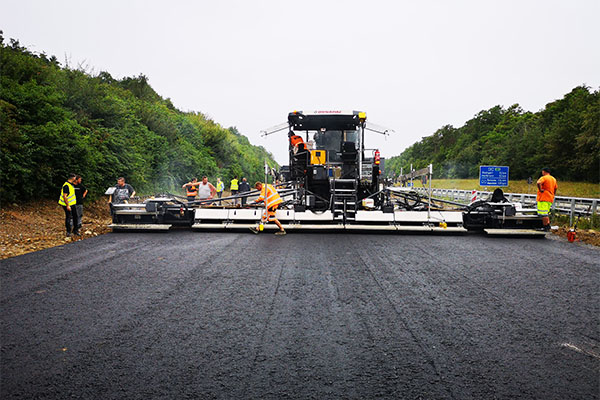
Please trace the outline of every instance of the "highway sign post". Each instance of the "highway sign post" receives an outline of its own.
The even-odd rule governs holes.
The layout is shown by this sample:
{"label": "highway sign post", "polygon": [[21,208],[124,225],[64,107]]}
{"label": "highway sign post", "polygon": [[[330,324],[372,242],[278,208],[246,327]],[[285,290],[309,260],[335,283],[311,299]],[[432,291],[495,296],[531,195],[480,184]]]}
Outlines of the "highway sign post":
{"label": "highway sign post", "polygon": [[509,177],[509,166],[480,166],[480,172],[479,176],[480,182],[480,186],[503,187],[508,187]]}

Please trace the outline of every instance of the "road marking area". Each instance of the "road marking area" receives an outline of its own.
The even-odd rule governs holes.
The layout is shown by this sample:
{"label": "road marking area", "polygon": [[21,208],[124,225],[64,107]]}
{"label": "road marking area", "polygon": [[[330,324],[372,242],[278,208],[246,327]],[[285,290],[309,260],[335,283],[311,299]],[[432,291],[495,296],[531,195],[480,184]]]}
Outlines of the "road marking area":
{"label": "road marking area", "polygon": [[600,360],[600,355],[597,353],[591,350],[583,348],[583,346],[577,346],[570,343],[560,343],[561,346],[580,353],[590,356],[599,360]]}

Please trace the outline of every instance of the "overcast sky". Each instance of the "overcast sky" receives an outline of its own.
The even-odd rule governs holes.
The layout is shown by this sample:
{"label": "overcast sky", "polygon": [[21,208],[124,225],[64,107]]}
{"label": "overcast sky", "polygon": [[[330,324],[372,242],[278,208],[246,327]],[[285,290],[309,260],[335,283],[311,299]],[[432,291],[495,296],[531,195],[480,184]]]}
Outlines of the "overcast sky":
{"label": "overcast sky", "polygon": [[32,50],[70,60],[71,66],[84,65],[94,72],[107,71],[115,78],[145,74],[153,88],[183,111],[200,111],[225,127],[235,126],[255,144],[265,146],[281,164],[287,164],[286,132],[261,139],[260,130],[286,121],[288,111],[333,109],[366,111],[368,120],[396,131],[387,139],[375,133],[367,137],[367,147],[380,147],[384,157],[398,155],[407,147],[446,124],[460,126],[478,112],[499,104],[507,107],[517,102],[526,110],[537,111],[582,83],[597,89],[600,85],[600,0],[573,1],[482,1],[293,1],[95,1],[1,0],[0,26],[6,40],[13,37]]}

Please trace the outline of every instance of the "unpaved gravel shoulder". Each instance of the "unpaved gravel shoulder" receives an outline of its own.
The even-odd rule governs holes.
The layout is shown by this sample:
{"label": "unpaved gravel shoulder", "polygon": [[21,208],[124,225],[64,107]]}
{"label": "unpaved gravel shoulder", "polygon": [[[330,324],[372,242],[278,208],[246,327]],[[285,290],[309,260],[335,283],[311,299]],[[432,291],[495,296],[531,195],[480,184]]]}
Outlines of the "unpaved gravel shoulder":
{"label": "unpaved gravel shoulder", "polygon": [[11,204],[3,205],[0,211],[0,260],[61,245],[74,241],[83,240],[109,232],[108,224],[111,220],[108,206],[105,199],[84,204],[84,213],[82,223],[81,237],[65,238],[64,217],[64,210],[54,201],[46,200],[28,203],[23,205]]}

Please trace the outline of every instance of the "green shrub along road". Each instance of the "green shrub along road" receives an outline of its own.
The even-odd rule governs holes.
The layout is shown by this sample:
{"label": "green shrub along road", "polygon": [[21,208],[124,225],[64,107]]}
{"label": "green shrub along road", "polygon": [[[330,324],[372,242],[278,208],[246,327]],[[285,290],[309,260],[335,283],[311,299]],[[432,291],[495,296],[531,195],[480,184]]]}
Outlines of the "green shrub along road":
{"label": "green shrub along road", "polygon": [[[168,98],[164,99],[155,92],[144,75],[115,79],[106,71],[93,75],[82,70],[61,66],[55,57],[33,53],[12,39],[6,43],[0,30],[0,203],[58,197],[59,189],[69,171],[81,174],[92,196],[100,194],[121,175],[141,194],[169,191],[181,192],[180,185],[194,176],[207,175],[213,182],[218,175],[227,183],[234,175],[245,176],[252,182],[261,178],[265,158],[272,167],[278,166],[264,147],[253,146],[235,127],[224,128],[201,112],[183,112],[176,109]],[[479,165],[509,165],[511,180],[539,176],[542,166],[549,166],[559,181],[591,182],[597,185],[600,180],[600,93],[579,85],[561,99],[548,104],[539,113],[526,112],[517,105],[506,108],[497,106],[479,113],[460,128],[445,126],[386,162],[387,175],[399,174],[401,167],[407,172],[411,162],[416,170],[433,162],[435,178],[477,178]]]}
{"label": "green shrub along road", "polygon": [[219,175],[227,183],[235,175],[247,177],[250,182],[260,179],[265,159],[273,166],[277,166],[271,155],[262,147],[254,146],[234,127],[226,129],[201,113],[178,111],[168,99],[164,99],[155,92],[144,75],[116,80],[107,72],[101,72],[94,76],[81,70],[60,66],[56,58],[30,52],[15,40],[6,43],[0,31],[0,150],[0,201],[4,203],[58,197],[59,189],[69,172],[81,174],[91,194],[101,194],[122,175],[134,186],[138,193],[172,190],[181,191],[181,185],[194,176],[207,175],[213,180]]}

